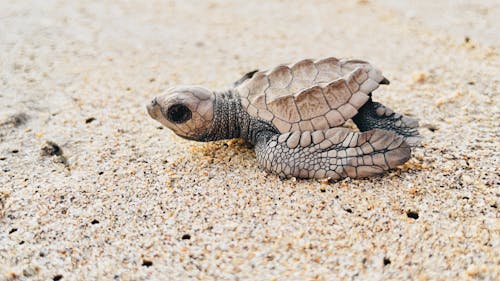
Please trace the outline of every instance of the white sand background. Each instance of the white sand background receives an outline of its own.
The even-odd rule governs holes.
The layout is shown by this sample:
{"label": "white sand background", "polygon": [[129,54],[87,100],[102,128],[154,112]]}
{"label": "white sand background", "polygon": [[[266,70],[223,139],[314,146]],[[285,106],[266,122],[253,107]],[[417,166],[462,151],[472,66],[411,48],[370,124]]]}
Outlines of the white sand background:
{"label": "white sand background", "polygon": [[[372,280],[500,280],[499,100],[500,74],[499,1],[33,1],[4,1],[0,1],[0,280]],[[198,84],[221,89],[251,69],[272,67],[280,63],[330,56],[367,59],[382,69],[392,84],[375,91],[375,99],[402,113],[420,118],[423,147],[415,150],[413,159],[401,168],[369,180],[347,180],[329,184],[311,180],[282,180],[258,168],[254,152],[238,141],[199,144],[182,140],[147,116],[145,105],[160,91],[177,84]],[[48,140],[57,144],[64,154],[52,156],[42,152]]]}

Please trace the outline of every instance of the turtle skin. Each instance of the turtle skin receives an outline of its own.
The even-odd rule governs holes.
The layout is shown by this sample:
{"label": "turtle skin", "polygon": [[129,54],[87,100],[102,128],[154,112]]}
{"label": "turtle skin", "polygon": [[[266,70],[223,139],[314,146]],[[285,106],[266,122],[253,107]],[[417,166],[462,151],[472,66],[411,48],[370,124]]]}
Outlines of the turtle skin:
{"label": "turtle skin", "polygon": [[[165,94],[155,98],[148,107],[149,115],[182,137],[198,141],[211,141],[223,139],[242,138],[255,145],[257,159],[263,168],[282,177],[342,179],[346,177],[363,178],[381,174],[406,162],[411,156],[411,147],[420,144],[417,120],[397,113],[385,106],[372,100],[372,92],[382,84],[390,84],[379,70],[367,62],[359,60],[341,60],[331,57],[315,61],[307,59],[289,65],[280,65],[270,70],[249,72],[233,84],[229,90],[217,92],[198,86],[173,87]],[[341,126],[350,118],[357,125],[359,132]]]}

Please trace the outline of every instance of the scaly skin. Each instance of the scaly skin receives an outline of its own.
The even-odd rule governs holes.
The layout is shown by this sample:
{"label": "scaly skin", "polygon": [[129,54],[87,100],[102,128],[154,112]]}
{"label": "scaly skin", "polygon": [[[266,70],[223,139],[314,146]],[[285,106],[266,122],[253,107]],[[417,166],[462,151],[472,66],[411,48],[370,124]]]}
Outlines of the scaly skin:
{"label": "scaly skin", "polygon": [[327,178],[338,179],[346,177],[357,178],[362,178],[380,174],[387,170],[402,164],[410,158],[411,153],[410,148],[402,138],[394,133],[382,130],[373,130],[363,133],[353,132],[345,128],[335,128],[310,132],[295,132],[280,134],[275,127],[264,121],[252,117],[242,109],[237,93],[230,91],[215,94],[214,120],[210,129],[199,141],[211,141],[223,139],[242,138],[255,145],[257,158],[261,166],[267,170],[283,177],[314,178]]}
{"label": "scaly skin", "polygon": [[359,113],[353,117],[353,120],[357,126],[362,132],[374,129],[380,129],[392,131],[404,137],[406,142],[412,146],[416,146],[420,144],[421,140],[418,130],[419,125],[417,120],[413,118],[405,116],[395,112],[391,109],[377,102],[373,102],[371,98],[359,109]]}
{"label": "scaly skin", "polygon": [[206,134],[196,140],[205,142],[225,139],[242,138],[254,145],[258,142],[258,136],[265,132],[272,134],[278,134],[277,129],[273,126],[266,122],[252,117],[245,111],[242,109],[239,96],[232,90],[227,90],[229,91],[215,93],[214,110],[214,118],[210,127]]}
{"label": "scaly skin", "polygon": [[263,140],[257,143],[256,152],[259,163],[266,169],[283,177],[314,178],[319,179],[323,178],[340,179],[345,177],[362,178],[377,175],[404,163],[410,158],[411,150],[402,137],[390,132],[377,129],[362,133],[353,132],[345,128],[331,128],[333,129],[310,132],[295,132],[271,136],[267,142]]}

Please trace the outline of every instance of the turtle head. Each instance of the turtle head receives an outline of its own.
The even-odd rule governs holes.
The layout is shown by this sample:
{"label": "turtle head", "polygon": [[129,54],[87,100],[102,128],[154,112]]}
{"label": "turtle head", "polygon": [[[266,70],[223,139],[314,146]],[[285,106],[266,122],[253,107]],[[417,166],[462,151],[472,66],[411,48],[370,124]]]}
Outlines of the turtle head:
{"label": "turtle head", "polygon": [[178,135],[184,138],[194,140],[200,140],[207,132],[211,126],[214,113],[214,108],[215,94],[211,91],[205,88],[197,86],[182,86],[169,89],[165,94],[155,97],[147,107],[147,111],[151,117],[173,131]]}

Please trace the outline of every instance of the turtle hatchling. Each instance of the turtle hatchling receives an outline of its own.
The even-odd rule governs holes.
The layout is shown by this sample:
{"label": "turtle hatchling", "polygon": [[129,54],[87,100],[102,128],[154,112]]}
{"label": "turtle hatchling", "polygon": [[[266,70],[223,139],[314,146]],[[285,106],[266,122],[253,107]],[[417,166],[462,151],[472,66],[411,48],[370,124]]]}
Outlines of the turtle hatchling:
{"label": "turtle hatchling", "polygon": [[[171,88],[164,94],[153,99],[147,107],[149,115],[185,139],[204,142],[236,138],[243,138],[255,147],[257,159],[261,167],[282,177],[342,179],[346,177],[361,178],[377,175],[404,163],[411,158],[411,146],[416,146],[420,140],[417,120],[397,113],[385,106],[372,100],[372,92],[382,84],[390,84],[381,71],[366,61],[330,58],[318,60],[305,59],[290,65],[280,65],[270,70],[248,72],[228,90],[215,91],[199,86],[180,86]],[[355,131],[341,126],[350,118],[360,131]]]}

